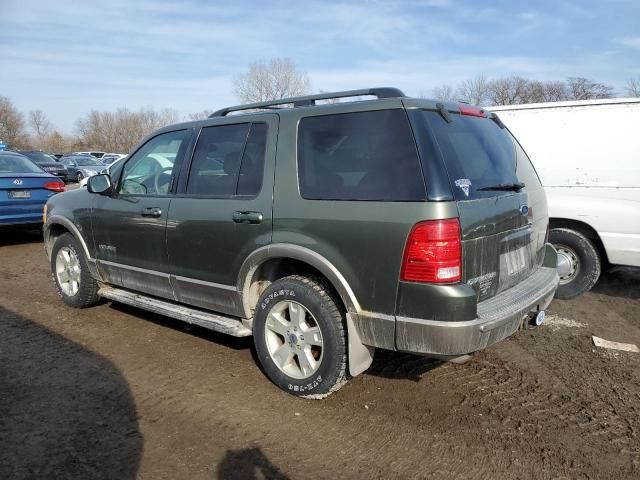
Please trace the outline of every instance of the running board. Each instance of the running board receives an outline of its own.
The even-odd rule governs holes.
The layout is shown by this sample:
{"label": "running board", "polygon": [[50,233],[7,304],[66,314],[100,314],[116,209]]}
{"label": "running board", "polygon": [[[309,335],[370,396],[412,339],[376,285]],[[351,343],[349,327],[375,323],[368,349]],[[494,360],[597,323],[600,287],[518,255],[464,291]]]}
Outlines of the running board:
{"label": "running board", "polygon": [[98,294],[102,297],[173,318],[236,337],[243,337],[252,335],[252,331],[241,323],[240,319],[229,317],[200,310],[181,305],[125,290],[106,286],[99,289]]}

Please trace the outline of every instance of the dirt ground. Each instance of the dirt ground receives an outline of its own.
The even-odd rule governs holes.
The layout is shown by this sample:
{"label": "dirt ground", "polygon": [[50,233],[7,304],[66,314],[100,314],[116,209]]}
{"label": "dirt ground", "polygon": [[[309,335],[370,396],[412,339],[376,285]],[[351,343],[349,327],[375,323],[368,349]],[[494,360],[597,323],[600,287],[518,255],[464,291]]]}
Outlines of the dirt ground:
{"label": "dirt ground", "polygon": [[54,292],[39,235],[1,232],[0,239],[0,478],[143,479],[457,478],[640,479],[640,354],[604,350],[593,346],[590,335],[640,345],[640,274],[626,269],[605,274],[591,293],[572,301],[553,301],[546,324],[535,330],[524,331],[458,365],[405,354],[379,351],[373,367],[323,402],[297,399],[273,387],[254,363],[250,339],[232,339],[139,310],[109,303],[81,311],[65,307]]}

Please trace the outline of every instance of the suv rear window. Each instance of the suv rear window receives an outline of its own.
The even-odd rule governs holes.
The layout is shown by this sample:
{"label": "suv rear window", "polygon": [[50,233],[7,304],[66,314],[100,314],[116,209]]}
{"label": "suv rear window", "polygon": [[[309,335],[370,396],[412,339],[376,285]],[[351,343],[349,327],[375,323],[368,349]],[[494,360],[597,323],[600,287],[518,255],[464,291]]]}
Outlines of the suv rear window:
{"label": "suv rear window", "polygon": [[[453,123],[447,123],[438,112],[422,111],[418,117],[428,125],[444,158],[452,189],[456,200],[465,200],[488,197],[504,194],[504,191],[478,191],[479,188],[523,182],[529,187],[534,178],[538,184],[537,177],[518,178],[516,171],[516,145],[508,130],[500,128],[495,122],[487,118],[459,115],[452,115]],[[525,154],[522,160],[528,162]]]}
{"label": "suv rear window", "polygon": [[397,109],[306,117],[299,122],[298,141],[298,168],[300,192],[303,198],[318,200],[409,201],[426,200],[426,193],[420,163],[407,116],[403,110]]}

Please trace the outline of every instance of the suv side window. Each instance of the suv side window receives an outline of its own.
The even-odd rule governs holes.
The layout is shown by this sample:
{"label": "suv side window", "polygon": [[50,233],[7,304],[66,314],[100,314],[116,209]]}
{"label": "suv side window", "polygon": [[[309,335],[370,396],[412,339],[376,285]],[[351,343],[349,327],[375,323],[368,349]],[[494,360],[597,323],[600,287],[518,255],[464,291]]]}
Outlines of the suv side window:
{"label": "suv side window", "polygon": [[133,154],[126,162],[119,187],[119,193],[123,194],[146,195],[164,195],[168,193],[176,159],[187,136],[187,129],[161,134],[151,139]]}
{"label": "suv side window", "polygon": [[261,187],[264,165],[267,125],[263,123],[240,124],[206,127],[202,129],[195,149],[187,186],[187,194],[225,197],[237,195],[256,196]]}
{"label": "suv side window", "polygon": [[420,201],[426,199],[426,191],[418,154],[407,116],[403,110],[396,109],[307,117],[300,120],[298,135],[298,169],[300,193],[304,199],[327,200],[400,201]]}

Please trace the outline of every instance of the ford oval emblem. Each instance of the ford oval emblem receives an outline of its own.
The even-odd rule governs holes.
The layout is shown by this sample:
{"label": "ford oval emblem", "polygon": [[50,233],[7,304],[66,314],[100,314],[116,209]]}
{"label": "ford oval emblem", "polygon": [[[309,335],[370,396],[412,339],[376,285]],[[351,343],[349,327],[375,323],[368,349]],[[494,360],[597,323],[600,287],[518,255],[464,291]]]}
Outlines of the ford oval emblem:
{"label": "ford oval emblem", "polygon": [[519,210],[522,215],[527,215],[529,211],[529,207],[526,205],[521,205]]}
{"label": "ford oval emblem", "polygon": [[23,180],[21,179],[15,178],[17,179],[14,179],[13,183],[16,185],[23,185]]}

